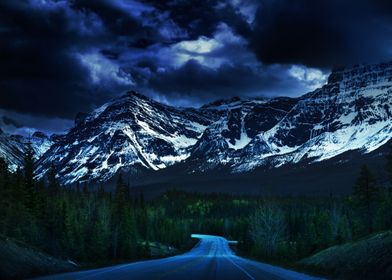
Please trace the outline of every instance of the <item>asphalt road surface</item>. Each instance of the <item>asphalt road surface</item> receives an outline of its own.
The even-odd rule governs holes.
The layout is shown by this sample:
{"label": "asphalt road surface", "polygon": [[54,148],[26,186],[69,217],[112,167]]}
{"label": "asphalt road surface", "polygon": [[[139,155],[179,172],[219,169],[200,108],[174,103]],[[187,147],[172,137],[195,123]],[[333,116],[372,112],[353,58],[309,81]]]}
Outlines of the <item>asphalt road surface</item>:
{"label": "asphalt road surface", "polygon": [[190,251],[182,255],[162,259],[138,262],[104,268],[46,276],[38,279],[72,280],[83,279],[110,279],[123,280],[127,279],[132,280],[152,280],[156,279],[163,280],[183,279],[187,280],[200,279],[207,280],[211,279],[234,280],[244,280],[263,279],[267,280],[296,279],[321,279],[263,263],[253,261],[239,257],[233,254],[228,245],[228,241],[222,237],[207,235],[192,235],[201,241]]}

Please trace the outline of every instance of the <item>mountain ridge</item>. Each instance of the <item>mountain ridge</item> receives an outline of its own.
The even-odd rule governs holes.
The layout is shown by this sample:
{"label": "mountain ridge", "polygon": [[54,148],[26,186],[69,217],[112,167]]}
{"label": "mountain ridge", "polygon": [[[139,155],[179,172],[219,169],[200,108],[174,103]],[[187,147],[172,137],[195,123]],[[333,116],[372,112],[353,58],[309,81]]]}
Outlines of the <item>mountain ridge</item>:
{"label": "mountain ridge", "polygon": [[[326,85],[314,91],[295,98],[285,97],[263,98],[234,98],[212,102],[199,108],[178,108],[160,103],[135,91],[131,91],[99,107],[89,114],[79,114],[75,120],[75,125],[67,133],[51,143],[49,148],[42,153],[38,162],[38,177],[43,177],[50,166],[54,163],[59,179],[65,184],[73,184],[77,182],[106,182],[119,172],[129,172],[137,176],[147,170],[158,170],[182,163],[187,174],[201,173],[218,169],[227,169],[234,174],[246,173],[255,170],[277,168],[306,162],[310,164],[330,159],[349,151],[358,151],[362,153],[369,153],[383,146],[392,138],[392,62],[372,65],[361,65],[335,70],[331,74]],[[3,153],[12,153],[13,149],[2,149]],[[5,140],[0,140],[0,149],[4,144]]]}

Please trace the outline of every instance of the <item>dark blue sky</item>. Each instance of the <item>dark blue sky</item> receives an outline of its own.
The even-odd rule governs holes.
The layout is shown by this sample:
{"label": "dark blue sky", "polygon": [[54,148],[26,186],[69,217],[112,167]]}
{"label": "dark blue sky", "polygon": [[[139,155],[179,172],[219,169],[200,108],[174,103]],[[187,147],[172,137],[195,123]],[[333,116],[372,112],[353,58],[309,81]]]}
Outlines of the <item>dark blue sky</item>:
{"label": "dark blue sky", "polygon": [[0,125],[7,132],[24,133],[38,129],[50,132],[63,130],[70,126],[75,115],[81,111],[87,111],[131,88],[165,103],[181,106],[197,106],[216,99],[237,96],[274,96],[278,95],[295,96],[303,94],[324,84],[332,67],[360,63],[391,61],[392,31],[392,1],[384,0],[264,0],[207,0],[201,1],[169,0],[152,0],[148,1],[126,0],[57,1],[53,0],[2,0],[0,6]]}

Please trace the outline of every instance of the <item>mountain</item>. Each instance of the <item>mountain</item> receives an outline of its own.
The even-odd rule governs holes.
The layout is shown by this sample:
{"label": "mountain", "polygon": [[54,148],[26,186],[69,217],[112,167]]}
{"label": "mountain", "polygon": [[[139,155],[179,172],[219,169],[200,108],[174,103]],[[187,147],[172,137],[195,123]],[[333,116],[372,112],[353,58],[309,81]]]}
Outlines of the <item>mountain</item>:
{"label": "mountain", "polygon": [[350,68],[335,70],[330,76],[327,84],[321,88],[296,99],[280,98],[247,101],[235,100],[230,102],[208,105],[210,109],[215,107],[228,112],[223,117],[209,126],[193,149],[187,168],[191,173],[209,170],[217,168],[229,168],[232,173],[248,172],[261,167],[268,168],[273,168],[305,162],[316,162],[330,159],[348,151],[359,150],[364,153],[373,151],[385,144],[392,138],[392,63],[375,65],[360,65]]}
{"label": "mountain", "polygon": [[245,161],[254,155],[266,154],[271,152],[270,147],[264,143],[260,135],[269,130],[279,123],[289,112],[298,101],[299,99],[288,98],[283,97],[268,99],[242,100],[234,99],[231,103],[217,106],[211,105],[203,107],[204,109],[215,110],[223,110],[225,111],[222,117],[207,128],[200,139],[193,148],[191,156],[188,161],[192,162],[191,167],[191,172],[209,170],[224,165],[232,165],[240,161]]}
{"label": "mountain", "polygon": [[54,164],[63,183],[69,184],[86,181],[106,181],[113,177],[118,171],[136,173],[149,169],[154,170],[165,168],[187,158],[190,154],[190,149],[197,141],[203,132],[219,114],[215,112],[205,113],[192,109],[176,108],[161,104],[147,97],[132,91],[107,103],[97,109],[90,114],[80,114],[76,120],[75,125],[64,138],[53,145],[40,161],[38,172],[43,175],[50,165]]}
{"label": "mountain", "polygon": [[4,158],[10,167],[11,170],[16,170],[17,167],[23,165],[23,158],[26,151],[29,145],[30,145],[34,152],[36,160],[37,159],[41,158],[44,153],[48,150],[55,141],[55,137],[49,137],[43,133],[38,131],[34,133],[29,137],[25,137],[20,135],[9,135],[0,130],[0,156]]}
{"label": "mountain", "polygon": [[[162,104],[138,93],[132,91],[105,104],[89,114],[79,114],[75,120],[75,125],[66,135],[56,138],[38,162],[38,173],[41,178],[51,165],[55,165],[60,180],[67,185],[79,182],[108,182],[119,172],[129,173],[134,178],[142,178],[144,174],[157,180],[173,171],[176,177],[192,175],[208,180],[203,174],[217,174],[222,172],[231,178],[238,177],[244,178],[242,174],[269,173],[278,176],[284,170],[322,166],[327,169],[326,165],[317,163],[330,163],[334,166],[374,152],[388,143],[392,135],[392,62],[372,65],[361,65],[334,70],[323,87],[297,98],[282,97],[270,98],[233,98],[214,102],[198,108],[177,108]],[[18,146],[20,141],[8,141],[6,146],[0,138],[1,148],[14,157],[13,161],[18,162]]]}
{"label": "mountain", "polygon": [[260,166],[270,166],[277,167],[287,164],[295,164],[302,161],[316,162],[329,159],[348,151],[359,150],[364,153],[373,151],[385,144],[391,139],[392,133],[392,63],[386,64],[358,66],[352,68],[336,70],[330,76],[327,84],[321,88],[302,97],[280,121],[270,129],[266,131],[262,131],[253,139],[259,142],[254,146],[265,149],[260,153],[249,153],[245,147],[243,153],[233,159],[231,168],[236,172],[248,171]]}

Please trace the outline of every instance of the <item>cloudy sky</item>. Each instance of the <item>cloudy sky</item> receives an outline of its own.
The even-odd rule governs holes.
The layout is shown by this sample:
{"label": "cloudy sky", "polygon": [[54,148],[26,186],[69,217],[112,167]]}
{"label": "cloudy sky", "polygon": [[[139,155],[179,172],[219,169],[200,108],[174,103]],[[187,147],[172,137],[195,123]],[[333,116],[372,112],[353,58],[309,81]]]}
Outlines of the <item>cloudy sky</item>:
{"label": "cloudy sky", "polygon": [[1,0],[0,5],[0,127],[7,132],[27,134],[37,129],[49,133],[62,131],[72,126],[75,115],[79,112],[87,112],[127,90],[133,89],[166,103],[178,106],[197,106],[217,99],[235,96],[298,96],[323,85],[333,67],[361,63],[390,61],[392,56],[392,1],[388,0],[207,0],[200,1],[182,0],[75,0],[71,1],[51,0]]}

